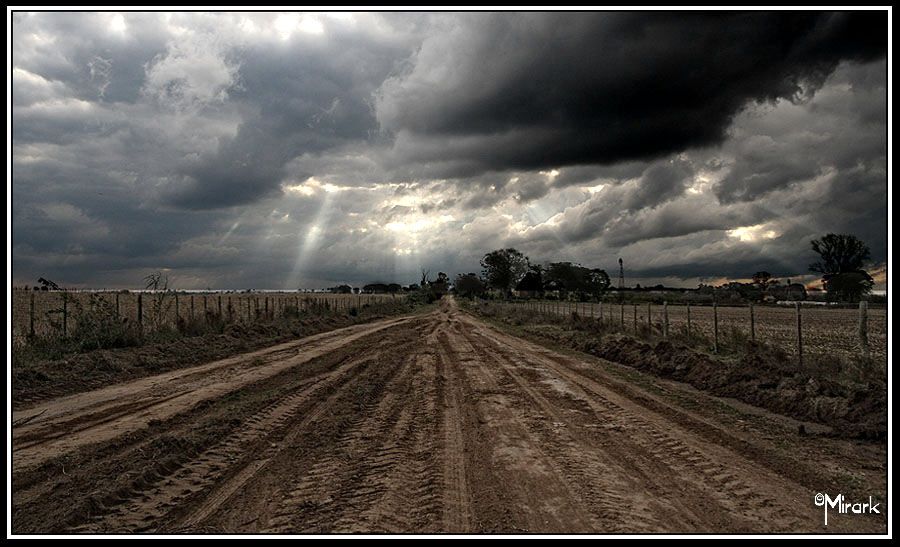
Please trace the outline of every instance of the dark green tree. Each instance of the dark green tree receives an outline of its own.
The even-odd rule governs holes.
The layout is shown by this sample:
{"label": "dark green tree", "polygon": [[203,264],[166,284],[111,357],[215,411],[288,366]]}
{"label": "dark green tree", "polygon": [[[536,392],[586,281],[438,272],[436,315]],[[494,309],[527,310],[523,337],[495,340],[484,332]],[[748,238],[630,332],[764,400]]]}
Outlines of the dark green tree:
{"label": "dark green tree", "polygon": [[539,264],[529,265],[529,269],[516,286],[516,290],[522,291],[539,292],[543,292],[543,269]]}
{"label": "dark green tree", "polygon": [[484,284],[477,274],[473,273],[469,273],[467,274],[459,274],[454,283],[454,287],[458,295],[467,298],[471,298],[480,296],[484,293],[486,288]]}
{"label": "dark green tree", "polygon": [[611,281],[607,273],[602,269],[591,269],[586,272],[584,291],[593,298],[598,298],[611,286]]}
{"label": "dark green tree", "polygon": [[527,272],[529,265],[528,258],[519,251],[513,248],[494,250],[484,256],[480,262],[483,269],[483,277],[490,288],[502,290],[506,295],[511,291]]}
{"label": "dark green tree", "polygon": [[820,239],[811,241],[812,250],[819,255],[820,260],[810,265],[809,270],[822,275],[822,279],[826,292],[833,298],[846,301],[856,301],[860,299],[871,291],[874,281],[871,277],[863,268],[864,264],[870,257],[870,251],[867,245],[852,234],[837,234],[829,233]]}
{"label": "dark green tree", "polygon": [[809,269],[814,272],[825,274],[834,274],[851,272],[861,270],[864,264],[870,257],[870,251],[867,245],[855,236],[848,234],[834,234],[830,233],[817,240],[811,240],[812,250],[820,256],[820,260],[810,265]]}

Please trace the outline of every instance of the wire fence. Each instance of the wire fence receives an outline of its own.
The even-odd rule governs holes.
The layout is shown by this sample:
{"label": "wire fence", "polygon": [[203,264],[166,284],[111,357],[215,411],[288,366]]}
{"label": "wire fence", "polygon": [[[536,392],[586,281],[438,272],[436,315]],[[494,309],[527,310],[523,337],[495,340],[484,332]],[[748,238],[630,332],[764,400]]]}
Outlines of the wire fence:
{"label": "wire fence", "polygon": [[676,304],[585,302],[570,302],[554,300],[527,300],[487,304],[536,313],[569,317],[573,314],[602,322],[606,326],[622,331],[657,337],[701,337],[708,340],[712,351],[717,353],[725,343],[733,343],[735,339],[761,342],[780,348],[802,364],[804,358],[836,356],[852,359],[870,359],[887,364],[887,309],[868,308],[868,302],[860,302],[858,309],[809,307],[794,303],[788,306],[760,305],[736,306]]}
{"label": "wire fence", "polygon": [[79,317],[83,317],[87,310],[102,307],[122,321],[137,325],[144,333],[176,326],[181,322],[216,320],[228,323],[251,323],[270,320],[290,312],[322,314],[347,312],[376,304],[406,298],[401,294],[340,294],[280,292],[223,293],[219,292],[147,291],[130,292],[68,291],[33,291],[16,289],[12,296],[12,335],[18,343],[35,337],[66,336],[78,328]]}

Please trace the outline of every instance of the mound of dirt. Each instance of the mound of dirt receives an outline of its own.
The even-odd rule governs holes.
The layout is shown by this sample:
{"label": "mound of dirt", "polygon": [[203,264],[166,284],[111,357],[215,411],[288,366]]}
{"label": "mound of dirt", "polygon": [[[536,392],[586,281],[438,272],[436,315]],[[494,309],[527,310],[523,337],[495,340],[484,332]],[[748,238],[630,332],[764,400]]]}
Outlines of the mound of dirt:
{"label": "mound of dirt", "polygon": [[718,358],[682,345],[663,340],[652,344],[620,334],[602,336],[582,331],[569,330],[556,326],[541,325],[525,327],[526,332],[581,351],[658,376],[688,383],[696,388],[721,396],[731,397],[782,414],[831,426],[838,435],[854,438],[883,439],[887,436],[886,410],[887,398],[885,386],[872,382],[838,381],[797,368],[786,354],[755,344],[749,344],[746,351],[734,358]]}

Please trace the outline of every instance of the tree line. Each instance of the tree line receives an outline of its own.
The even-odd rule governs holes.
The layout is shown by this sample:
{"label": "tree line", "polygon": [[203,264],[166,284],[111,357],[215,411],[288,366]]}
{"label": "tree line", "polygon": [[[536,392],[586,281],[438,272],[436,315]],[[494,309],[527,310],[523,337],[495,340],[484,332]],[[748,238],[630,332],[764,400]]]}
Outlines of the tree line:
{"label": "tree line", "polygon": [[[459,273],[451,284],[449,276],[442,271],[432,280],[428,271],[423,270],[420,282],[404,286],[394,283],[371,283],[362,287],[361,292],[389,293],[404,292],[418,295],[430,303],[452,290],[462,297],[480,297],[491,291],[507,298],[515,293],[534,297],[551,291],[561,299],[598,300],[611,286],[610,277],[603,268],[589,267],[568,261],[550,262],[546,264],[532,263],[526,255],[514,248],[503,248],[486,253],[480,261],[481,273]],[[854,235],[829,233],[821,238],[812,240],[810,246],[820,259],[809,266],[810,271],[820,274],[823,286],[830,299],[840,301],[857,301],[871,292],[875,280],[863,269],[870,256],[870,249]],[[756,271],[750,283],[732,282],[716,287],[702,285],[696,290],[702,292],[708,291],[749,301],[771,298],[782,300],[801,300],[806,298],[806,287],[798,282],[782,284],[766,271]],[[331,288],[333,292],[356,292],[361,291],[346,285]]]}
{"label": "tree line", "polygon": [[506,248],[489,252],[481,259],[482,277],[474,273],[459,274],[454,283],[454,288],[457,294],[466,297],[480,296],[489,290],[496,290],[508,297],[514,291],[527,294],[537,294],[552,290],[566,299],[570,294],[580,300],[599,297],[610,287],[610,278],[604,269],[584,267],[580,264],[566,261],[549,263],[545,266],[541,264],[533,263],[521,252],[513,248]]}
{"label": "tree line", "polygon": [[[602,268],[591,268],[570,262],[551,262],[546,265],[534,264],[521,252],[512,247],[488,252],[481,260],[481,276],[475,273],[459,274],[454,283],[454,292],[465,297],[478,297],[492,290],[509,297],[514,292],[530,296],[552,291],[564,300],[571,296],[578,300],[598,299],[611,287],[610,277]],[[870,258],[870,248],[854,235],[829,233],[821,238],[812,240],[810,246],[820,259],[809,266],[810,271],[821,275],[823,287],[831,300],[842,301],[857,301],[870,293],[875,282],[863,267]],[[753,275],[750,283],[731,282],[719,287],[711,288],[734,292],[746,300],[760,300],[773,295],[780,299],[798,300],[806,298],[806,288],[803,284],[789,282],[783,285],[767,271],[758,271]]]}

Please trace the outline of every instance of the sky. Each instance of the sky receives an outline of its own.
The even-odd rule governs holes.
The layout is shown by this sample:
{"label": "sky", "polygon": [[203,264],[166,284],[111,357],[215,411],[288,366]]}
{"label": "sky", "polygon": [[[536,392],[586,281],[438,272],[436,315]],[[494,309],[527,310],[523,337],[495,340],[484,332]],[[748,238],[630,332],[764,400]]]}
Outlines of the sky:
{"label": "sky", "polygon": [[159,270],[179,289],[291,289],[374,282],[417,282],[421,272],[478,273],[480,256],[495,248],[516,247],[536,263],[567,260],[617,273],[617,258],[625,260],[626,281],[685,286],[749,277],[758,270],[809,282],[810,240],[830,232],[855,234],[871,246],[872,272],[883,289],[887,246],[887,16],[884,12],[817,13],[19,13],[12,17],[12,283],[31,286],[42,276],[69,287],[139,287],[148,273]]}

